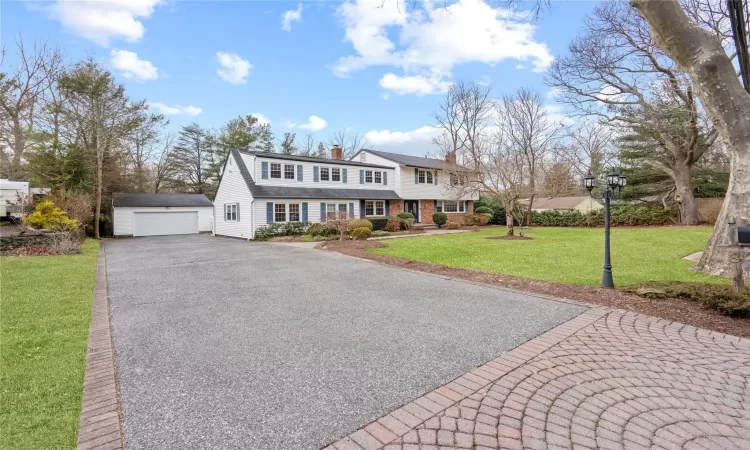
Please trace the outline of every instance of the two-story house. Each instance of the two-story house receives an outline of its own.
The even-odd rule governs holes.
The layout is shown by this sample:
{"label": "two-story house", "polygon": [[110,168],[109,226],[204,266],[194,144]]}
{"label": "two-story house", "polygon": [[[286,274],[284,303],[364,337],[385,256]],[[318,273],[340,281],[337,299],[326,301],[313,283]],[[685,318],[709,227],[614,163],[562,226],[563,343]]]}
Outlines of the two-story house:
{"label": "two-story house", "polygon": [[366,218],[385,217],[404,211],[412,212],[418,222],[431,223],[434,208],[460,216],[473,210],[473,199],[451,200],[441,193],[439,180],[445,181],[450,178],[445,172],[450,166],[437,167],[437,163],[451,164],[441,160],[418,158],[419,164],[403,164],[376,154],[407,157],[368,150],[365,157],[361,151],[353,160],[342,160],[342,149],[334,146],[330,159],[325,159],[263,152],[231,151],[225,164],[214,201],[214,234],[219,235],[253,239],[257,229],[272,223],[287,222],[322,222],[333,213],[344,213],[353,218]]}

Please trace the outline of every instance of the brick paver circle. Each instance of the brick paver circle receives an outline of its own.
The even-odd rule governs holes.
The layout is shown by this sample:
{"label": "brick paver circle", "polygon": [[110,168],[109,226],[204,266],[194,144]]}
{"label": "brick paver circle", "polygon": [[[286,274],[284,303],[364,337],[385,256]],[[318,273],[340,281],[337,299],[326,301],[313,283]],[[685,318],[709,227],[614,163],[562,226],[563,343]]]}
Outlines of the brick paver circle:
{"label": "brick paver circle", "polygon": [[612,449],[650,448],[721,449],[750,449],[750,341],[646,316],[603,308],[595,308],[581,316],[468,373],[348,436],[331,444],[331,449],[499,449],[597,448]]}

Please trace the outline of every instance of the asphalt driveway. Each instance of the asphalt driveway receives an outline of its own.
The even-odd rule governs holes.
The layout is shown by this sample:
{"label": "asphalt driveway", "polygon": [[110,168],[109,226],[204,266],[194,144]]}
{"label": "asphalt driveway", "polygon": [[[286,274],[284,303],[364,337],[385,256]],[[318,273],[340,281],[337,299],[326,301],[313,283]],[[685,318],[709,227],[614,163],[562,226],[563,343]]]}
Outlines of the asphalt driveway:
{"label": "asphalt driveway", "polygon": [[318,448],[584,311],[582,307],[397,269],[332,253],[199,235],[112,240],[105,244],[113,332],[127,448],[208,448],[303,449]]}

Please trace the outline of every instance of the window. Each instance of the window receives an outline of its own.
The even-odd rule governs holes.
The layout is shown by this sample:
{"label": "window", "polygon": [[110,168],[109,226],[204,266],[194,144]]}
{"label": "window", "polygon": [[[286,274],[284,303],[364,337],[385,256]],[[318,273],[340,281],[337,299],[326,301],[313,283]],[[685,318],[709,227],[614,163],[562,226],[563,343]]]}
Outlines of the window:
{"label": "window", "polygon": [[368,170],[366,171],[365,172],[365,183],[372,183],[373,181],[373,171],[369,170]]}
{"label": "window", "polygon": [[284,164],[284,178],[287,179],[295,179],[295,165]]}
{"label": "window", "polygon": [[377,171],[375,172],[374,173],[374,182],[377,183],[382,183],[382,173],[383,172]]}
{"label": "window", "polygon": [[418,175],[417,179],[419,184],[433,184],[433,172],[428,170],[418,170]]}
{"label": "window", "polygon": [[238,203],[233,203],[231,204],[226,204],[224,205],[225,211],[225,221],[238,221]]}
{"label": "window", "polygon": [[462,213],[466,212],[465,209],[465,203],[462,201],[438,201],[437,206],[437,212],[454,213]]}
{"label": "window", "polygon": [[461,174],[451,173],[450,176],[450,185],[452,186],[456,186],[463,185],[467,184],[467,175],[465,174]]}
{"label": "window", "polygon": [[281,178],[281,164],[279,163],[271,163],[270,166],[271,167],[270,174],[271,178]]}
{"label": "window", "polygon": [[381,200],[377,200],[373,201],[369,200],[365,202],[365,216],[385,216],[385,202]]}
{"label": "window", "polygon": [[427,181],[425,181],[426,177],[426,171],[422,170],[419,170],[418,173],[418,183],[423,184]]}
{"label": "window", "polygon": [[330,181],[329,168],[325,167],[321,167],[320,170],[320,177],[321,181]]}
{"label": "window", "polygon": [[338,182],[342,181],[341,180],[341,169],[339,168],[332,168],[331,171],[331,181]]}
{"label": "window", "polygon": [[346,218],[348,219],[347,205],[345,204],[338,204],[339,218]]}
{"label": "window", "polygon": [[326,213],[327,211],[326,217],[335,219],[336,217],[336,209],[337,205],[334,203],[327,203],[326,207],[327,209]]}
{"label": "window", "polygon": [[286,204],[274,204],[274,221],[277,222],[286,222]]}
{"label": "window", "polygon": [[431,171],[427,171],[426,174],[426,183],[429,184],[433,184],[433,172]]}
{"label": "window", "polygon": [[290,204],[288,205],[289,209],[289,222],[296,222],[300,221],[300,205],[298,204]]}

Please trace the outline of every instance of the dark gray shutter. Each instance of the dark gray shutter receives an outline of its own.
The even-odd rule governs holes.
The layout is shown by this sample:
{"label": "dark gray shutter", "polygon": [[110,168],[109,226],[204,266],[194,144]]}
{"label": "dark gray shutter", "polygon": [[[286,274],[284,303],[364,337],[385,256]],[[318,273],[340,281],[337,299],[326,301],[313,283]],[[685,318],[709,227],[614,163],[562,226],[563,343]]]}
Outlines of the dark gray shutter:
{"label": "dark gray shutter", "polygon": [[438,183],[438,172],[436,169],[434,172],[433,180],[435,185],[439,184]]}
{"label": "dark gray shutter", "polygon": [[303,181],[303,165],[297,165],[297,181]]}
{"label": "dark gray shutter", "polygon": [[382,174],[382,177],[383,185],[387,185],[387,172],[384,171]]}
{"label": "dark gray shutter", "polygon": [[268,163],[269,162],[263,161],[261,164],[262,169],[262,173],[261,178],[264,179],[268,179],[269,174],[268,173],[268,168],[269,170]]}
{"label": "dark gray shutter", "polygon": [[273,202],[267,202],[266,207],[267,219],[267,223],[270,224],[274,222],[273,218],[274,219],[273,215],[274,211]]}
{"label": "dark gray shutter", "polygon": [[360,200],[360,218],[365,218],[365,200]]}
{"label": "dark gray shutter", "polygon": [[360,184],[364,184],[364,170],[360,170]]}
{"label": "dark gray shutter", "polygon": [[326,204],[325,202],[321,202],[320,205],[320,222],[325,222],[326,216]]}
{"label": "dark gray shutter", "polygon": [[301,219],[303,223],[308,221],[308,204],[307,202],[303,202],[301,205],[302,211],[301,210],[302,217]]}
{"label": "dark gray shutter", "polygon": [[313,169],[313,181],[315,182],[319,182],[319,168],[318,166],[314,166]]}
{"label": "dark gray shutter", "polygon": [[348,173],[347,168],[343,168],[342,171],[342,183],[348,183]]}
{"label": "dark gray shutter", "polygon": [[418,184],[419,182],[419,169],[415,168],[415,184]]}
{"label": "dark gray shutter", "polygon": [[434,202],[434,213],[437,213],[438,211],[438,202],[436,199]]}
{"label": "dark gray shutter", "polygon": [[240,203],[237,203],[236,205],[237,221],[240,221]]}
{"label": "dark gray shutter", "polygon": [[468,201],[464,201],[464,212],[467,213],[468,213]]}
{"label": "dark gray shutter", "polygon": [[385,206],[384,209],[385,215],[386,217],[390,216],[390,208],[389,201],[387,200],[384,201]]}
{"label": "dark gray shutter", "polygon": [[352,219],[354,218],[354,203],[352,202],[350,202],[348,208],[349,206],[349,218]]}

